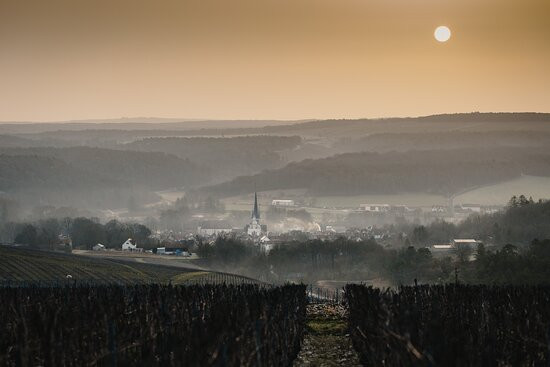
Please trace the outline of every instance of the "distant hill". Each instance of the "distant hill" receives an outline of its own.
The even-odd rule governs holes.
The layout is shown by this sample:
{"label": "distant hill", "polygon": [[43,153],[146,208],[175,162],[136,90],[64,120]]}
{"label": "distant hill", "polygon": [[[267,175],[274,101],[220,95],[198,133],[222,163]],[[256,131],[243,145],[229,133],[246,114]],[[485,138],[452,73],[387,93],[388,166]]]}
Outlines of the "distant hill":
{"label": "distant hill", "polygon": [[181,158],[187,159],[201,167],[205,167],[211,172],[215,179],[225,179],[258,172],[265,169],[278,168],[285,164],[281,157],[281,152],[296,149],[301,142],[301,138],[296,136],[290,137],[266,136],[245,136],[229,138],[208,138],[204,137],[188,138],[173,137],[159,138],[148,138],[119,146],[134,151],[161,152],[172,154]]}
{"label": "distant hill", "polygon": [[335,149],[351,152],[364,151],[379,152],[421,150],[442,150],[472,148],[526,147],[550,147],[550,132],[536,131],[499,131],[481,132],[463,131],[453,131],[418,133],[402,133],[398,132],[373,134],[353,139],[349,138],[343,139],[335,144]]}
{"label": "distant hill", "polygon": [[277,121],[262,120],[258,121],[198,121],[175,123],[122,123],[18,124],[0,124],[0,134],[13,134],[26,138],[41,140],[59,140],[79,145],[105,146],[106,141],[110,144],[128,142],[144,137],[197,136],[277,135],[333,138],[350,137],[356,138],[370,134],[389,133],[423,133],[453,131],[470,131],[474,132],[507,130],[508,131],[543,131],[550,132],[550,113],[464,113],[401,118],[337,120]]}
{"label": "distant hill", "polygon": [[546,113],[466,113],[464,114],[449,114],[418,117],[375,119],[341,120],[326,120],[301,123],[285,126],[273,126],[257,129],[258,133],[285,135],[293,135],[317,137],[358,137],[365,135],[380,133],[425,133],[447,131],[472,131],[476,132],[504,130],[513,131],[545,131],[550,132],[550,114]]}
{"label": "distant hill", "polygon": [[63,130],[69,131],[88,130],[101,130],[106,129],[123,130],[193,130],[206,128],[213,129],[236,128],[254,128],[268,126],[286,125],[311,120],[296,120],[292,121],[272,120],[219,120],[197,119],[159,118],[143,118],[96,119],[49,122],[35,122],[21,121],[17,122],[9,121],[0,122],[0,134],[36,133],[49,132]]}
{"label": "distant hill", "polygon": [[[105,179],[112,183],[118,182],[122,185],[131,186],[140,186],[159,190],[179,186],[191,186],[205,181],[208,177],[205,169],[198,167],[189,161],[172,155],[158,152],[138,152],[86,147],[54,148],[41,147],[43,148],[18,148],[0,149],[0,155],[18,157],[22,160],[26,157],[45,157],[54,159],[47,162],[64,162],[67,166],[49,164],[44,166],[40,172],[51,175],[60,174],[59,169],[68,171],[60,176],[70,176],[74,174],[69,171],[68,165],[81,174],[83,181],[93,182],[98,179]],[[33,175],[39,167],[30,166],[25,168],[19,167],[22,175]],[[19,174],[9,178],[18,182]],[[5,176],[4,172],[0,172],[0,177]],[[12,159],[12,164],[17,162]]]}
{"label": "distant hill", "polygon": [[32,147],[41,146],[42,144],[38,141],[10,135],[0,135],[0,148],[19,147]]}
{"label": "distant hill", "polygon": [[376,153],[367,152],[343,154],[323,159],[307,160],[290,164],[280,169],[267,171],[251,176],[240,177],[228,182],[203,189],[222,196],[229,196],[253,192],[255,186],[258,191],[286,189],[306,188],[311,195],[393,194],[403,192],[417,192],[450,195],[464,190],[507,180],[526,174],[542,176],[550,176],[550,151],[545,148],[504,148],[484,149],[479,148],[453,150]]}
{"label": "distant hill", "polygon": [[188,187],[209,182],[210,176],[207,168],[199,167],[188,161],[169,154],[154,152],[137,152],[84,147],[71,148],[0,148],[0,190],[26,204],[33,205],[50,205],[71,206],[83,208],[111,208],[126,207],[130,201],[138,205],[149,203],[158,199],[153,191],[177,187]]}
{"label": "distant hill", "polygon": [[29,155],[10,155],[2,154],[0,157],[0,190],[5,192],[32,189],[44,189],[67,188],[77,186],[84,190],[89,190],[95,188],[118,185],[119,182],[100,175],[92,175],[88,174],[83,170],[73,166],[59,159],[47,156]]}

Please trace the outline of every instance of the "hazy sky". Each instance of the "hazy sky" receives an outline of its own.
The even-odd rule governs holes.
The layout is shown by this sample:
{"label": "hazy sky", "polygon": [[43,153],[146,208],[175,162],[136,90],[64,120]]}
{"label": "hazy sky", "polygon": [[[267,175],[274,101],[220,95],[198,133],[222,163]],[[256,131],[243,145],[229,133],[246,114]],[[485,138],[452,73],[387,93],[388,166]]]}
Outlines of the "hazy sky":
{"label": "hazy sky", "polygon": [[[137,116],[258,119],[341,118],[416,115],[446,112],[493,111],[527,111],[550,112],[550,0],[51,0],[0,0],[0,120],[56,120]],[[447,25],[453,32],[450,42],[442,44],[433,39],[433,31],[439,25]]]}

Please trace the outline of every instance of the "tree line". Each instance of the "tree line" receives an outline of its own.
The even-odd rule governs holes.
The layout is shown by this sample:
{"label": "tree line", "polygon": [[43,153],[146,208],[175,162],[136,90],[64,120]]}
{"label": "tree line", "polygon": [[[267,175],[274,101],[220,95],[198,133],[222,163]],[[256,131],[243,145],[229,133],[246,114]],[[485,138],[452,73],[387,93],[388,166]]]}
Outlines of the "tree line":
{"label": "tree line", "polygon": [[150,229],[144,225],[136,223],[123,223],[116,220],[112,220],[103,224],[96,218],[76,217],[78,218],[71,218],[57,219],[53,218],[41,220],[31,223],[19,223],[13,224],[11,229],[14,234],[13,243],[39,248],[54,249],[57,245],[68,243],[67,238],[72,243],[72,247],[77,248],[90,249],[95,245],[99,243],[103,244],[107,248],[119,248],[127,239],[132,238],[138,245],[147,246],[151,241],[150,237],[151,233]]}

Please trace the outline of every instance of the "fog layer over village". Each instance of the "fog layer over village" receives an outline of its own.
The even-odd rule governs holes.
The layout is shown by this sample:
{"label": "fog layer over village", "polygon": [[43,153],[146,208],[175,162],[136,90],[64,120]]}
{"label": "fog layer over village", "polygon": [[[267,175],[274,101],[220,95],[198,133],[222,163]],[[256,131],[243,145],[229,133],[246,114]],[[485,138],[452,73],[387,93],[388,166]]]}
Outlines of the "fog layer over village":
{"label": "fog layer over village", "polygon": [[[480,248],[495,256],[509,244],[508,251],[528,252],[533,240],[549,238],[547,200],[550,194],[550,114],[518,113],[472,113],[411,118],[307,121],[191,121],[140,119],[46,123],[8,123],[0,125],[0,242],[65,250],[106,252],[111,255],[122,249],[150,253],[152,262],[156,256],[182,255],[188,263],[242,274],[265,280],[318,282],[369,281],[378,284],[410,283],[414,278],[444,282],[457,276],[455,263],[462,262],[465,270]],[[472,269],[459,275],[465,279],[493,275],[479,275]]]}

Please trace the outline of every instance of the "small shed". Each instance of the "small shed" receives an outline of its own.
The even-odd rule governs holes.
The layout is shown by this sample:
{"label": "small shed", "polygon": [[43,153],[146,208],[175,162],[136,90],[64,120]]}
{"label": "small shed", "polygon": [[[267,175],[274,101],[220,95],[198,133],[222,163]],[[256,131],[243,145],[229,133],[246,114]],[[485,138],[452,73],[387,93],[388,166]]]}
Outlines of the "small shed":
{"label": "small shed", "polygon": [[93,252],[94,251],[105,251],[106,249],[104,245],[100,243],[99,243],[92,247]]}

